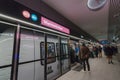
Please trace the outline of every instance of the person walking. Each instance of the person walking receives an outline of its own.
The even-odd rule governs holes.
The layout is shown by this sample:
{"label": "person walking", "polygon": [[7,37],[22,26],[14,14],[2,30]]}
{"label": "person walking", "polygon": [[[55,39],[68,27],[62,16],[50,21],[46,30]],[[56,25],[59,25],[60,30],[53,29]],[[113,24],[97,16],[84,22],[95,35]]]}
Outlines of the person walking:
{"label": "person walking", "polygon": [[100,46],[98,46],[98,52],[99,58],[102,58],[102,47]]}
{"label": "person walking", "polygon": [[79,62],[78,56],[79,54],[79,48],[77,43],[75,46],[75,56],[76,56],[75,60],[78,64]]}

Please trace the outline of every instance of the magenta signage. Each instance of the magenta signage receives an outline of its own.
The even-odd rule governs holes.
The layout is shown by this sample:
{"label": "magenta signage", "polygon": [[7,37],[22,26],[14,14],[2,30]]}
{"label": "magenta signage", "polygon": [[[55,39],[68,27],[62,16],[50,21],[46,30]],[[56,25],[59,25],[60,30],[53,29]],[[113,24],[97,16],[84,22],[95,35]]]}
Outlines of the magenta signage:
{"label": "magenta signage", "polygon": [[65,28],[65,27],[58,24],[46,18],[42,17],[41,18],[41,24],[47,27],[60,31],[65,33],[70,34],[70,30],[67,28]]}

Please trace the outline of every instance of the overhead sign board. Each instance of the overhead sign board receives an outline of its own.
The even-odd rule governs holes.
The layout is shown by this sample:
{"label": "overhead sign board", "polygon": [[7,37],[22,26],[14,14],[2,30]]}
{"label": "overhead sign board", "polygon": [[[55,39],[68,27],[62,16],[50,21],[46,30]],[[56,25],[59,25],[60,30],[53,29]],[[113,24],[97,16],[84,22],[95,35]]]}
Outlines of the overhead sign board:
{"label": "overhead sign board", "polygon": [[67,28],[63,26],[52,21],[44,17],[41,17],[41,24],[47,27],[60,31],[65,33],[70,34],[70,30]]}

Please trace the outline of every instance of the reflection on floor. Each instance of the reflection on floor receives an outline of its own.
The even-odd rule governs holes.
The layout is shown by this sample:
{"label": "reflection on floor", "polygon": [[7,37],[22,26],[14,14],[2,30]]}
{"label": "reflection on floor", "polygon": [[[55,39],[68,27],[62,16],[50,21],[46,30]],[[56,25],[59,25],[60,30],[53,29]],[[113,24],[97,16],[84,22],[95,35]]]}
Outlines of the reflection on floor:
{"label": "reflection on floor", "polygon": [[103,58],[98,58],[90,59],[89,63],[90,61],[91,71],[89,72],[84,72],[80,70],[78,70],[78,71],[73,69],[61,77],[56,80],[120,80],[120,62],[117,61],[115,56],[113,62],[115,63],[113,64],[108,64],[106,58],[105,57]]}

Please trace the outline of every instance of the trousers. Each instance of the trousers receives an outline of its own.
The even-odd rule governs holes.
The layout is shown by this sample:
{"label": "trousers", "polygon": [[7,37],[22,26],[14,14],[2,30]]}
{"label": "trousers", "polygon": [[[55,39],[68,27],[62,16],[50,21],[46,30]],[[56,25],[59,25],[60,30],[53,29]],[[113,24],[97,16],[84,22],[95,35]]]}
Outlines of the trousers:
{"label": "trousers", "polygon": [[89,72],[90,71],[89,58],[85,58],[87,59],[82,59],[82,62],[83,66],[85,72],[86,70],[86,65]]}

